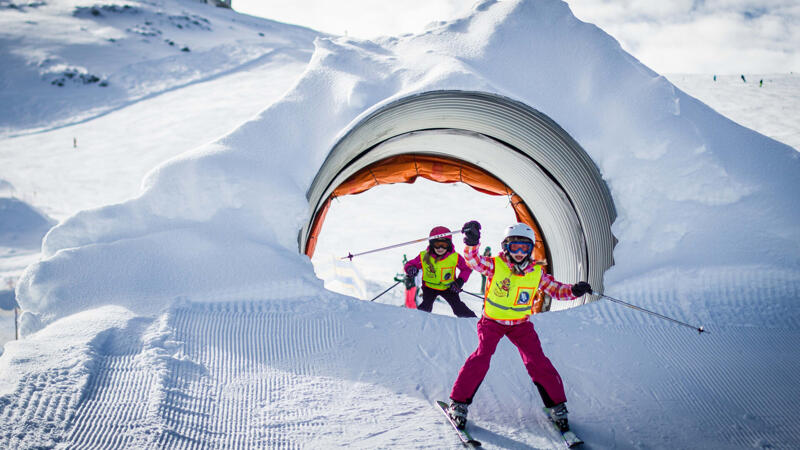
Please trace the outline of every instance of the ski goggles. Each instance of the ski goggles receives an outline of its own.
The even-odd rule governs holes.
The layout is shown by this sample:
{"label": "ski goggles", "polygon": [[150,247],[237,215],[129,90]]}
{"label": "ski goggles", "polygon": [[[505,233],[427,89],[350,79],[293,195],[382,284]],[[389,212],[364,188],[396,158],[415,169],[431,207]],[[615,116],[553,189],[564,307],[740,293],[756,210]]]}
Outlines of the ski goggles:
{"label": "ski goggles", "polygon": [[534,245],[529,242],[523,241],[516,241],[512,242],[509,242],[507,246],[509,253],[520,253],[529,254],[532,250]]}
{"label": "ski goggles", "polygon": [[450,248],[450,241],[444,240],[434,240],[436,241],[432,241],[431,246],[432,248],[437,249],[445,249],[445,250]]}

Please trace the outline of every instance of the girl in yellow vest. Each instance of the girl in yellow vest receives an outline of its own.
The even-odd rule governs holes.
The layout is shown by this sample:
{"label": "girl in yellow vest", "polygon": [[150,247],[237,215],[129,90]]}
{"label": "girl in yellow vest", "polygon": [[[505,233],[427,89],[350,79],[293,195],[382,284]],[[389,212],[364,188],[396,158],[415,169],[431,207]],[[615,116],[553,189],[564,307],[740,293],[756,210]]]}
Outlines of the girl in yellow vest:
{"label": "girl in yellow vest", "polygon": [[560,283],[542,270],[542,264],[531,259],[536,237],[529,225],[518,223],[507,228],[502,245],[504,251],[493,258],[479,255],[480,224],[475,220],[465,224],[463,228],[465,248],[464,253],[468,266],[486,276],[489,281],[486,291],[483,314],[477,325],[479,340],[478,348],[468,358],[459,373],[450,395],[452,401],[448,412],[460,428],[466,425],[467,409],[489,368],[491,358],[500,340],[505,336],[518,348],[526,369],[537,388],[551,418],[563,432],[569,431],[564,387],[560,375],[543,352],[539,339],[529,319],[537,292],[542,290],[557,300],[572,300],[592,291],[588,283],[582,282],[572,285]]}
{"label": "girl in yellow vest", "polygon": [[[407,276],[414,278],[421,269],[422,273],[422,303],[418,306],[419,310],[431,312],[436,297],[441,296],[450,306],[457,317],[476,317],[475,313],[466,306],[460,299],[459,293],[472,272],[463,257],[454,251],[452,240],[450,236],[436,239],[430,239],[428,247],[415,258],[407,262],[404,267]],[[447,227],[437,226],[431,230],[429,236],[431,237],[451,232]],[[456,269],[459,273],[456,278]]]}

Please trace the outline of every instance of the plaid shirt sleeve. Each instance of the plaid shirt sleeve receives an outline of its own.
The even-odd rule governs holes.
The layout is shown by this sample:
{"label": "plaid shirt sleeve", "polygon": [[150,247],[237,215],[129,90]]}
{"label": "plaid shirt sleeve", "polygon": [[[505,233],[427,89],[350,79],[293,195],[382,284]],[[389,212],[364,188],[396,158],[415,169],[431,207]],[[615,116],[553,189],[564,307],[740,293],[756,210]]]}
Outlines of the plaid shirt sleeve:
{"label": "plaid shirt sleeve", "polygon": [[558,282],[549,274],[543,272],[539,287],[539,289],[550,295],[551,298],[561,301],[568,301],[573,300],[576,298],[572,293],[571,289],[572,285]]}
{"label": "plaid shirt sleeve", "polygon": [[458,255],[457,266],[459,270],[459,274],[458,278],[463,280],[466,283],[470,276],[473,270],[469,266],[466,262],[465,258],[461,255]]}
{"label": "plaid shirt sleeve", "polygon": [[474,246],[465,246],[463,256],[468,266],[473,270],[489,278],[493,277],[494,271],[494,260],[493,258],[480,255],[479,250],[479,245]]}

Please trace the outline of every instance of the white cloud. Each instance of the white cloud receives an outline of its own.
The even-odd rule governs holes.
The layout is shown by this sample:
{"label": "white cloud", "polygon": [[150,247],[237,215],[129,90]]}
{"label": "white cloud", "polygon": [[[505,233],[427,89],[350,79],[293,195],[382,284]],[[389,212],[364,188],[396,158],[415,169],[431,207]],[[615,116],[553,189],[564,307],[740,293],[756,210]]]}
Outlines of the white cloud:
{"label": "white cloud", "polygon": [[[568,4],[579,19],[595,24],[616,38],[624,48],[645,64],[660,73],[716,73],[723,74],[800,72],[800,3],[796,0],[683,0],[656,1],[652,0],[569,0]],[[457,18],[469,12],[474,4],[474,0],[408,0],[401,2],[382,0],[341,0],[334,2],[323,0],[233,0],[234,7],[239,11],[280,21],[302,25],[324,32],[368,38],[422,31],[432,22]]]}
{"label": "white cloud", "polygon": [[616,38],[623,47],[648,66],[661,73],[760,73],[800,71],[800,4],[794,0],[755,1],[751,0],[684,0],[665,2],[654,2],[643,0],[606,1],[602,0],[569,0],[570,7],[580,20],[594,23]]}

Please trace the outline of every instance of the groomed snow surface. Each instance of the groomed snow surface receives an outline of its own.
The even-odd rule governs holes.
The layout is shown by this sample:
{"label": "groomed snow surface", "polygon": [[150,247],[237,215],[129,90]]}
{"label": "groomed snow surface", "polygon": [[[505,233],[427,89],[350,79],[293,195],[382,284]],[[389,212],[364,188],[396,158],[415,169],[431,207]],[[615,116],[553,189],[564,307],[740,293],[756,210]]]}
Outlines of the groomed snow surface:
{"label": "groomed snow surface", "polygon": [[[336,276],[335,256],[421,237],[434,225],[456,226],[474,217],[484,223],[484,244],[496,247],[503,227],[513,218],[504,198],[483,196],[464,186],[428,183],[377,188],[333,203],[313,264],[292,246],[305,213],[304,192],[332,144],[360,115],[390,98],[437,88],[484,90],[518,98],[551,116],[581,143],[606,177],[618,208],[616,265],[606,276],[607,293],[708,330],[703,334],[605,301],[532,318],[546,352],[565,380],[573,429],[593,448],[796,448],[800,439],[800,331],[797,215],[799,124],[800,77],[796,75],[719,75],[670,75],[661,79],[624,53],[600,30],[575,20],[563,4],[549,1],[481,2],[468,17],[437,25],[423,35],[366,42],[320,36],[313,31],[249,17],[187,0],[105,4],[65,0],[0,4],[0,51],[4,104],[13,105],[0,116],[0,282],[19,285],[16,297],[27,314],[20,342],[5,327],[0,365],[0,448],[460,448],[459,442],[432,403],[446,398],[460,366],[477,344],[474,319],[456,319],[438,302],[432,315],[403,308],[399,287],[374,302],[366,301],[390,285],[403,257],[421,250],[414,246],[359,259]],[[541,402],[512,344],[503,341],[470,410],[470,431],[487,448],[563,448],[540,411]],[[790,146],[740,128],[673,88],[669,81],[726,116]],[[53,83],[53,75],[75,73],[63,87]],[[39,252],[38,242],[55,221],[60,221]],[[465,295],[466,303],[479,313],[480,303]],[[421,198],[441,201],[434,212]],[[474,275],[467,287],[476,292],[480,280]],[[560,96],[559,87],[578,86]]]}

